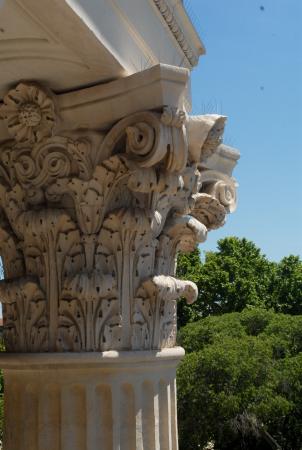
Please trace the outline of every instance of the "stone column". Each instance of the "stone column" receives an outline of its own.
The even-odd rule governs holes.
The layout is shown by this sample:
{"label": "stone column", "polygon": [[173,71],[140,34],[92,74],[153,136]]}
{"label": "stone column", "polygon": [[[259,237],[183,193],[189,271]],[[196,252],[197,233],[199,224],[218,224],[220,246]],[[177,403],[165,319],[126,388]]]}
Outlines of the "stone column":
{"label": "stone column", "polygon": [[127,115],[96,138],[94,132],[79,130],[57,133],[57,125],[60,115],[55,96],[38,85],[22,83],[5,96],[1,112],[13,139],[2,145],[0,151],[0,253],[4,261],[5,279],[0,285],[0,296],[3,306],[5,344],[8,353],[1,358],[5,381],[5,450],[177,450],[177,432],[175,371],[184,351],[176,346],[176,300],[183,296],[191,304],[198,297],[195,283],[175,279],[176,259],[178,251],[190,251],[206,239],[207,231],[223,225],[227,213],[235,209],[236,185],[230,173],[237,157],[220,145],[226,118],[217,115],[192,117],[172,105]]}

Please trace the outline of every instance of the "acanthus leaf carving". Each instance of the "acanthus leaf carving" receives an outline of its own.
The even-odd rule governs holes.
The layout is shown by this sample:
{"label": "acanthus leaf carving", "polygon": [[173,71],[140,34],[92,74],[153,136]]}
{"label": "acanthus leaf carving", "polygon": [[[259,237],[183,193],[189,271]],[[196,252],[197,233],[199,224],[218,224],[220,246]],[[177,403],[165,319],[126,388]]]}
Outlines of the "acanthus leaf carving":
{"label": "acanthus leaf carving", "polygon": [[[57,342],[57,347],[62,350],[77,351],[91,351],[96,350],[100,351],[109,349],[112,343],[107,343],[109,322],[118,313],[117,297],[115,279],[111,274],[104,275],[94,269],[91,273],[82,272],[74,276],[69,277],[65,280],[59,310],[59,330]],[[108,346],[106,349],[106,342]]]}
{"label": "acanthus leaf carving", "polygon": [[122,319],[122,332],[121,342],[122,348],[129,348],[131,337],[131,304],[135,291],[139,284],[140,278],[148,276],[151,272],[153,267],[154,253],[154,248],[151,235],[150,223],[142,209],[120,209],[110,213],[104,222],[103,227],[99,235],[97,254],[98,261],[104,271],[115,274],[117,281],[117,287],[119,308]]}
{"label": "acanthus leaf carving", "polygon": [[159,275],[162,274],[167,275],[176,273],[176,260],[178,252],[189,252],[193,251],[196,245],[204,242],[207,237],[207,230],[206,226],[195,218],[188,215],[183,216],[175,215],[168,220],[164,229],[160,237],[156,255],[155,273]]}
{"label": "acanthus leaf carving", "polygon": [[3,304],[4,324],[4,337],[6,345],[8,351],[17,351],[21,352],[32,351],[48,351],[48,324],[45,295],[34,278],[25,278],[27,277],[14,280],[0,281],[0,297]]}
{"label": "acanthus leaf carving", "polygon": [[0,210],[0,253],[2,256],[4,264],[5,277],[10,278],[16,278],[21,277],[25,274],[24,259],[23,255],[17,240],[8,222],[4,220],[4,218]]}
{"label": "acanthus leaf carving", "polygon": [[143,348],[144,349],[171,347],[175,346],[176,340],[177,323],[176,304],[178,298],[185,297],[188,305],[196,301],[198,294],[197,286],[193,282],[180,280],[170,276],[159,275],[145,281],[141,285],[136,294],[133,317],[132,318],[133,323],[132,332],[132,347],[135,349]]}
{"label": "acanthus leaf carving", "polygon": [[189,303],[197,298],[197,287],[192,283],[175,279],[177,253],[192,251],[197,244],[205,241],[208,231],[222,225],[227,214],[234,211],[236,204],[236,182],[230,175],[236,156],[228,149],[223,152],[224,162],[230,156],[227,174],[216,170],[212,158],[221,142],[225,118],[217,115],[192,117],[174,107],[166,106],[160,111],[143,111],[124,118],[114,125],[107,133],[66,132],[64,136],[55,135],[55,99],[36,85],[21,84],[7,96],[1,113],[9,125],[14,141],[8,141],[0,147],[0,254],[3,259],[6,279],[0,283],[0,299],[3,303],[6,342],[10,351],[74,351],[145,350],[175,346],[177,299],[184,296]]}
{"label": "acanthus leaf carving", "polygon": [[226,211],[223,205],[214,197],[208,194],[204,193],[199,193],[194,195],[195,205],[192,214],[195,217],[202,223],[206,226],[208,230],[214,230],[219,228],[223,226],[225,222],[226,216]]}
{"label": "acanthus leaf carving", "polygon": [[20,186],[16,185],[14,189],[6,194],[7,216],[14,231],[20,243],[20,247],[23,253],[26,272],[29,276],[37,278],[46,295],[47,301],[47,315],[49,319],[49,349],[55,350],[58,318],[58,311],[60,295],[62,288],[62,279],[74,271],[79,271],[83,264],[83,257],[80,244],[80,235],[75,225],[70,218],[64,211],[52,209],[31,210],[27,209],[24,199],[23,192]]}
{"label": "acanthus leaf carving", "polygon": [[86,181],[75,178],[65,178],[57,180],[47,191],[47,197],[54,202],[59,201],[64,194],[68,194],[73,200],[78,223],[82,232],[90,235],[95,234],[99,231],[105,215],[109,206],[114,200],[115,191],[121,180],[126,179],[129,175],[127,168],[119,156],[114,156],[98,165],[95,169],[90,180]]}

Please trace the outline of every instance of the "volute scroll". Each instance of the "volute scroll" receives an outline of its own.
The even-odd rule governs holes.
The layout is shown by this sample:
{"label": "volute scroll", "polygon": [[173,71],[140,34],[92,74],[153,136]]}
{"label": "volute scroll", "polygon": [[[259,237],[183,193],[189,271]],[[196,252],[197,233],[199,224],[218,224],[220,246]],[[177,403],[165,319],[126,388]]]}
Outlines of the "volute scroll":
{"label": "volute scroll", "polygon": [[205,162],[215,154],[220,145],[226,118],[218,115],[192,117],[177,108],[166,106],[160,111],[143,111],[123,118],[97,140],[90,132],[73,132],[57,135],[56,128],[59,113],[54,95],[35,84],[21,83],[6,95],[0,114],[7,125],[13,139],[2,144],[0,150],[0,253],[4,264],[5,280],[0,283],[0,299],[3,303],[4,337],[9,352],[80,352],[118,350],[150,350],[175,346],[177,298],[185,297],[190,304],[198,298],[195,284],[175,279],[175,262],[179,251],[189,252],[206,240],[208,231],[223,225],[227,214],[234,211],[236,204],[236,183],[231,176],[207,167]]}

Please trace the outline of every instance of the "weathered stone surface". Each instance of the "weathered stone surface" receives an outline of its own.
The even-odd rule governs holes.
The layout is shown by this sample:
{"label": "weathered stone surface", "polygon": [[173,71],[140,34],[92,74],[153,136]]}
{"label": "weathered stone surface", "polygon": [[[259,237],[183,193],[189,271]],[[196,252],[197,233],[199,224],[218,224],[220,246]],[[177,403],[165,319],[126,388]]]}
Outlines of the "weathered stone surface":
{"label": "weathered stone surface", "polygon": [[197,288],[193,282],[175,279],[177,252],[189,252],[206,240],[208,232],[223,225],[227,215],[236,208],[236,181],[231,177],[239,153],[221,144],[226,118],[218,115],[189,116],[185,109],[184,95],[189,73],[184,69],[159,66],[128,78],[104,85],[57,96],[45,87],[33,82],[21,82],[7,93],[0,108],[0,254],[4,262],[5,280],[0,282],[0,299],[3,305],[4,337],[8,353],[0,355],[0,365],[4,368],[5,390],[5,450],[178,450],[175,387],[176,367],[184,352],[176,346],[177,300],[183,296],[189,304],[197,299]]}
{"label": "weathered stone surface", "polygon": [[205,53],[204,46],[188,17],[182,2],[173,0],[51,0],[0,0],[0,59],[3,69],[0,73],[0,98],[13,85],[22,80],[38,80],[57,93],[78,89],[119,79],[144,70],[160,63],[168,64],[189,69],[198,62],[199,56]]}
{"label": "weathered stone surface", "polygon": [[205,166],[219,151],[226,118],[217,115],[192,117],[174,107],[165,106],[161,111],[150,110],[128,115],[116,123],[106,132],[99,133],[98,140],[91,131],[56,135],[56,124],[60,113],[55,96],[36,84],[21,83],[6,94],[0,113],[6,122],[12,139],[2,144],[0,150],[0,181],[1,235],[0,252],[3,257],[6,280],[0,283],[0,295],[3,305],[5,342],[9,352],[39,352],[131,350],[151,350],[174,346],[176,334],[176,300],[183,296],[191,303],[198,294],[192,283],[174,279],[177,251],[191,251],[196,244],[205,241],[208,230],[222,226],[228,213],[236,207],[236,183],[230,175]]}
{"label": "weathered stone surface", "polygon": [[157,352],[116,352],[76,354],[51,354],[21,355],[17,358],[6,354],[2,360],[6,381],[6,437],[5,448],[16,450],[178,450],[175,373],[176,367],[184,353],[183,349],[177,347]]}

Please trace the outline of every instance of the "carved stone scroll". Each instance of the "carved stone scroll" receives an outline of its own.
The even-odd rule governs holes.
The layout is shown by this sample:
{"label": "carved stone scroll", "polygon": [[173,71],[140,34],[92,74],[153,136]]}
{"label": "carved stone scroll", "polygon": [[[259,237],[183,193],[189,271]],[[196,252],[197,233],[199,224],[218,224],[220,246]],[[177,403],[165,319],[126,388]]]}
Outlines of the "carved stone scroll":
{"label": "carved stone scroll", "polygon": [[157,349],[174,347],[176,343],[177,321],[177,313],[176,300],[181,297],[185,297],[188,304],[195,302],[197,298],[198,292],[196,285],[192,282],[188,281],[178,280],[170,276],[158,275],[144,282],[140,287],[137,292],[135,300],[134,312],[132,318],[132,345],[133,349]]}
{"label": "carved stone scroll", "polygon": [[0,299],[3,304],[4,334],[8,351],[27,352],[100,351],[113,350],[149,350],[175,346],[176,333],[176,299],[185,296],[189,304],[197,298],[197,289],[194,283],[175,280],[175,262],[179,251],[189,252],[206,239],[208,231],[223,225],[227,214],[234,211],[236,204],[236,184],[231,176],[206,167],[205,162],[214,155],[221,141],[226,118],[218,115],[190,117],[183,111],[167,106],[160,111],[144,111],[124,118],[96,139],[92,133],[75,132],[62,135],[54,134],[58,115],[55,96],[37,85],[21,83],[7,94],[0,112],[13,138],[0,146],[0,254],[4,261],[5,279],[0,285]]}

